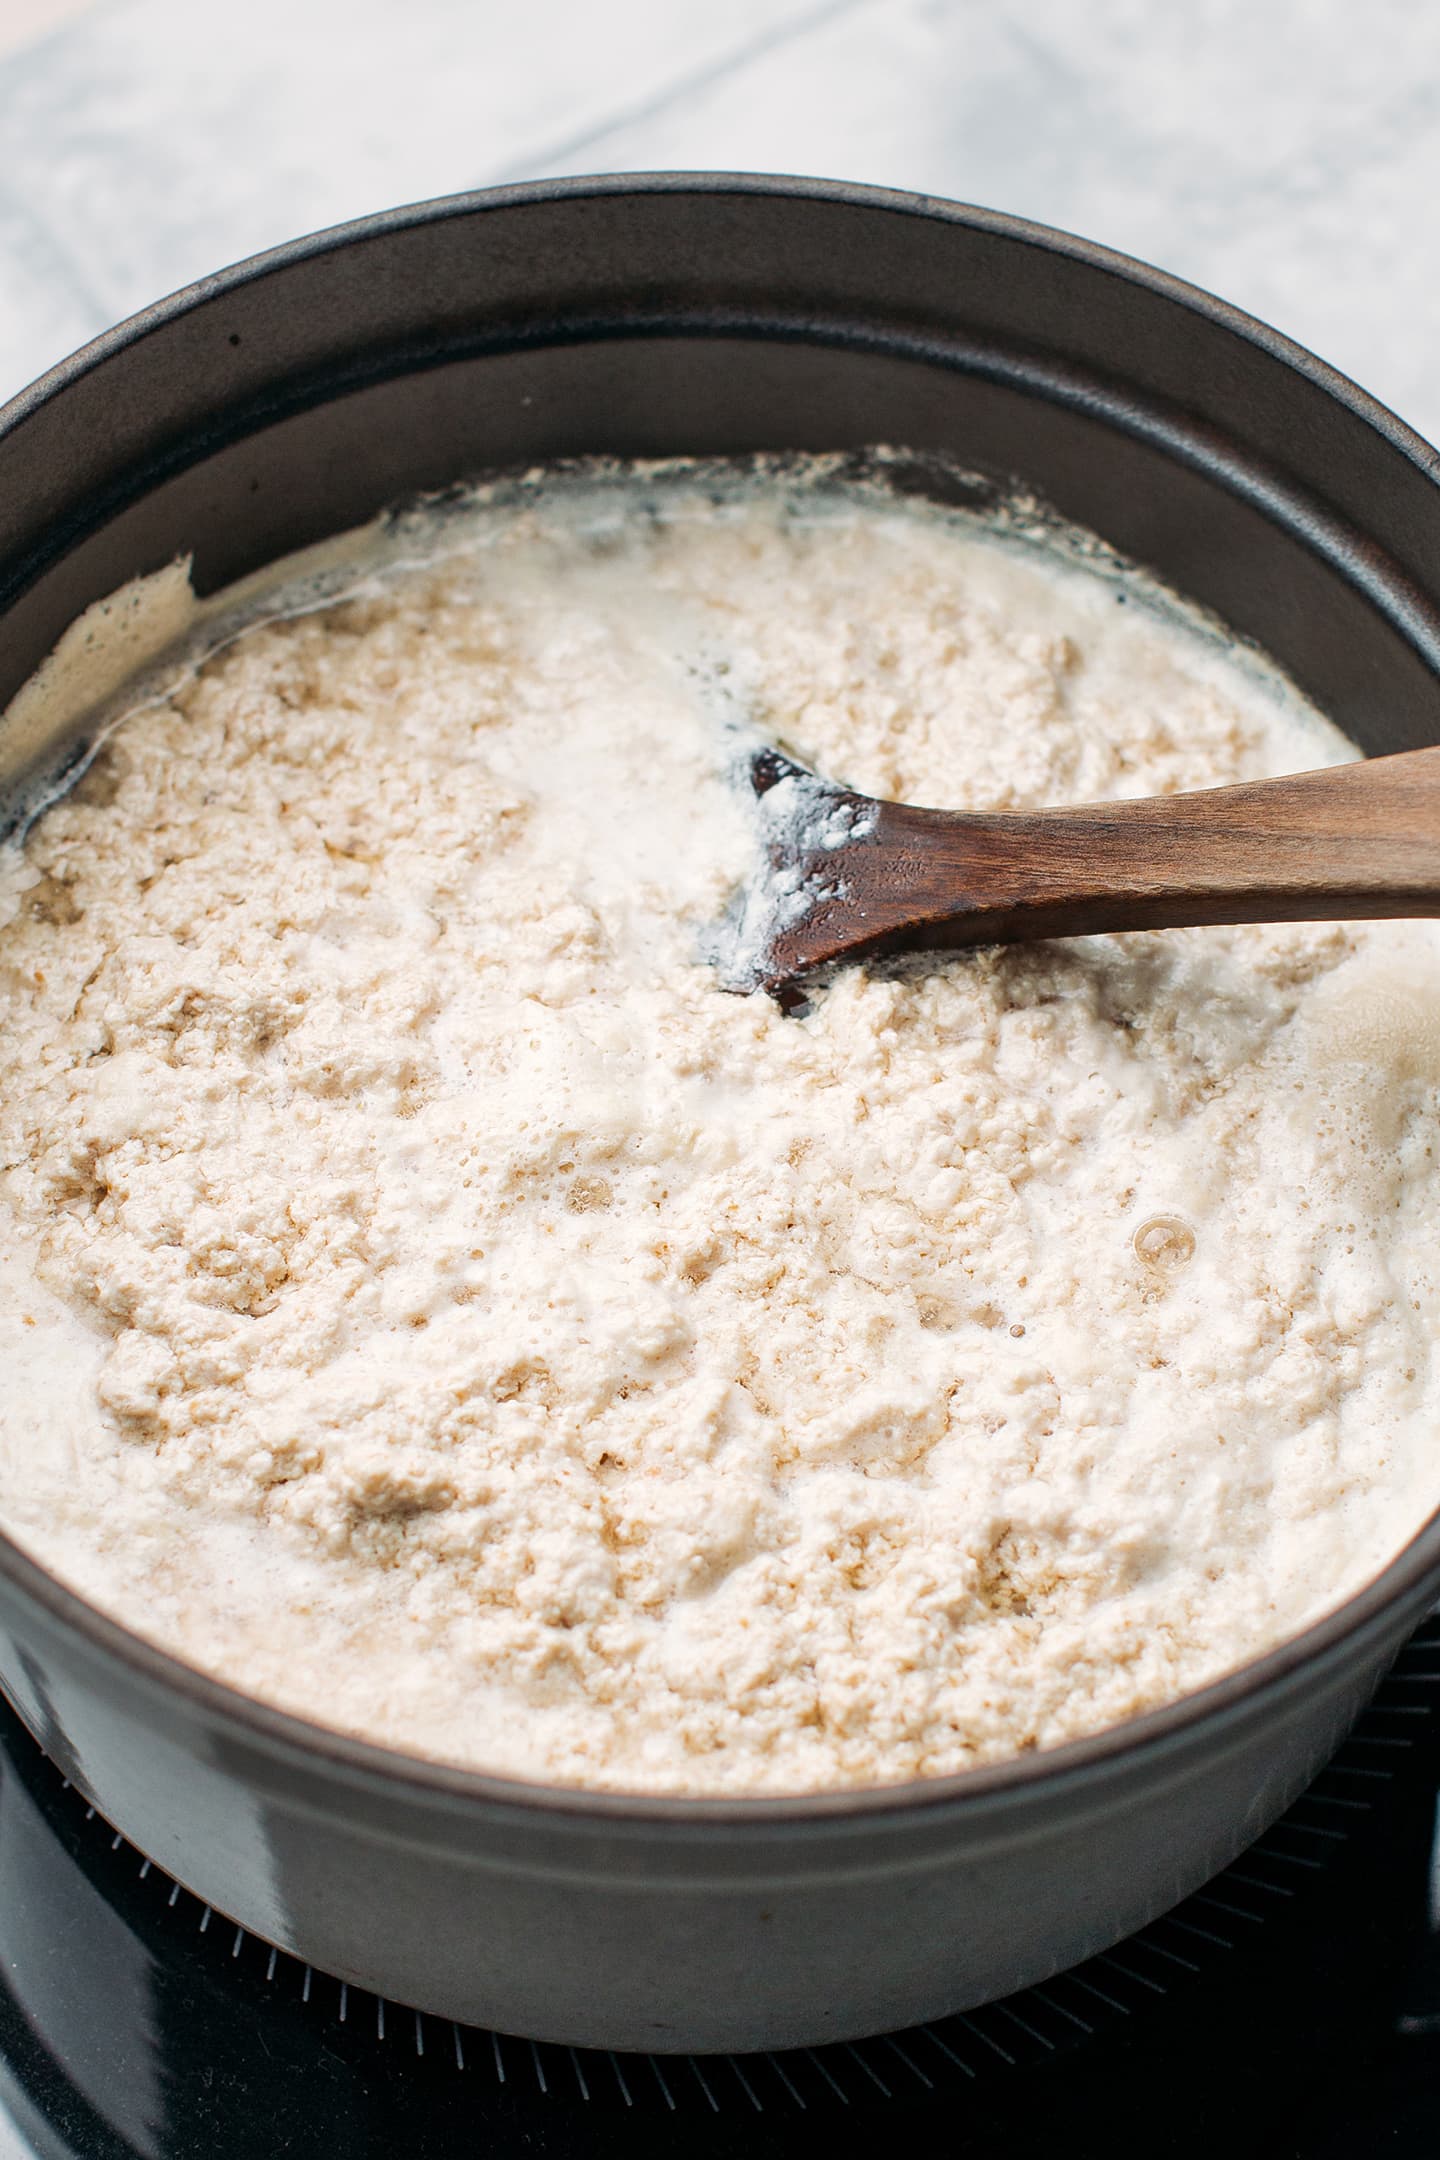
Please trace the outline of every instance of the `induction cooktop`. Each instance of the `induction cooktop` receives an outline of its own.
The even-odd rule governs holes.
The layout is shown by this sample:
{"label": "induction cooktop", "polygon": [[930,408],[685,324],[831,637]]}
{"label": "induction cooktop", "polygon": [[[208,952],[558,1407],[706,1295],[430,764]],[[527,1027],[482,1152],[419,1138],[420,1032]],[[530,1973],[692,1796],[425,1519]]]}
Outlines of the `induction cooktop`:
{"label": "induction cooktop", "polygon": [[1281,1822],[1206,1888],[1113,1951],[1007,2001],[859,2044],[746,2056],[645,2057],[576,2050],[451,2024],[349,1987],[250,1935],[166,1876],[71,1789],[0,1699],[0,2160],[451,2160],[451,2155],[783,2157],[894,2140],[908,2155],[1005,2153],[1006,2160],[1207,2154],[1207,2160],[1358,2160],[1440,2154],[1440,1620],[1430,1620],[1409,1644],[1348,1742]]}

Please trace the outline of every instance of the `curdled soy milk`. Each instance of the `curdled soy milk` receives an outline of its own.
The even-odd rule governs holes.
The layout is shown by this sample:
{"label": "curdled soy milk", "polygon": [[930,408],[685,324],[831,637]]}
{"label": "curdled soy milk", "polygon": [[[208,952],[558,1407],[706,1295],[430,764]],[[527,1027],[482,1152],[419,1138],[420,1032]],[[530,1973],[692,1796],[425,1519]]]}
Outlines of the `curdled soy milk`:
{"label": "curdled soy milk", "polygon": [[253,1695],[397,1747],[532,1778],[690,1794],[813,1789],[938,1774],[1056,1744],[1187,1692],[1284,1638],[1374,1575],[1440,1501],[1436,1395],[1440,946],[1425,925],[1247,927],[1107,937],[842,970],[795,1016],[724,989],[708,958],[758,866],[757,813],[734,774],[752,730],[860,790],[948,807],[1006,809],[1196,788],[1349,758],[1349,746],[1276,677],[1118,574],[820,469],[752,479],[691,467],[534,480],[408,524],[347,600],[251,627],[118,727],[79,784],[34,824],[0,881],[0,1519],[57,1573],[137,1630]]}

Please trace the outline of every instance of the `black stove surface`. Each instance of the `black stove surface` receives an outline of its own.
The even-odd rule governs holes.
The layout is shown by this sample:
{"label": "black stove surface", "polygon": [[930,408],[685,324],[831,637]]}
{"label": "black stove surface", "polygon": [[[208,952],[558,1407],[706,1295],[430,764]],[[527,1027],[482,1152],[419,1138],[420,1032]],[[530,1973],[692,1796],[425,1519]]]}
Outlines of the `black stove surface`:
{"label": "black stove surface", "polygon": [[778,2157],[893,2138],[915,2155],[1003,2151],[1009,2160],[1207,2154],[1207,2160],[1348,2160],[1440,2154],[1440,1621],[1431,1620],[1407,1648],[1349,1742],[1280,1824],[1204,1890],[1112,1953],[1002,2004],[857,2046],[739,2057],[649,2058],[545,2047],[424,2017],[311,1971],[202,1906],[116,1834],[66,1785],[0,1699],[0,2160],[380,2160],[451,2160],[451,2155]]}

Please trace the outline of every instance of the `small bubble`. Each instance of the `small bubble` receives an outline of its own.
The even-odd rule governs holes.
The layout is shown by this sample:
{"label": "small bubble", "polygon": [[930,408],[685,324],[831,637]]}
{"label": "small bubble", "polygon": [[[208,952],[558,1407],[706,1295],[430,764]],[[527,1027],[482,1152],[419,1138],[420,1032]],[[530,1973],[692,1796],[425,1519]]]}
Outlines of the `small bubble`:
{"label": "small bubble", "polygon": [[613,1196],[612,1187],[607,1179],[597,1176],[583,1176],[576,1179],[569,1189],[566,1202],[568,1209],[578,1214],[603,1211],[610,1207]]}
{"label": "small bubble", "polygon": [[1148,1266],[1166,1270],[1177,1270],[1185,1266],[1193,1256],[1196,1244],[1194,1231],[1182,1218],[1167,1215],[1150,1217],[1135,1230],[1132,1245],[1138,1258]]}

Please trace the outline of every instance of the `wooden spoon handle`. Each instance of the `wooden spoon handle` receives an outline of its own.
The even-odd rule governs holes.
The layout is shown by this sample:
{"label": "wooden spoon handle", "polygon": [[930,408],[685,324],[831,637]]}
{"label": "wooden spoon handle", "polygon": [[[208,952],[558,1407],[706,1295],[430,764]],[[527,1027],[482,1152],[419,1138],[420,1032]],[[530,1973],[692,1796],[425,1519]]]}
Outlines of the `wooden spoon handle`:
{"label": "wooden spoon handle", "polygon": [[911,945],[952,946],[1152,928],[1258,921],[1412,917],[1440,914],[1440,748],[1430,748],[1286,777],[1185,794],[1017,814],[956,814],[848,797],[872,812],[868,831],[823,864],[830,893],[771,945],[772,980],[778,982],[842,955]]}

